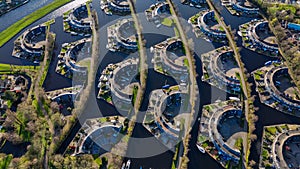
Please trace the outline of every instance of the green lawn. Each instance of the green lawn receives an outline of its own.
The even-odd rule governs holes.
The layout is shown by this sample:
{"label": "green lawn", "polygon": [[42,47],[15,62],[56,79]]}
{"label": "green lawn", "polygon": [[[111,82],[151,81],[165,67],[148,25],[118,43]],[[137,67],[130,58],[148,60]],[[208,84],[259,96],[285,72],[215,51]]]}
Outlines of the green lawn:
{"label": "green lawn", "polygon": [[82,67],[87,67],[88,73],[90,70],[91,59],[90,58],[86,58],[82,60],[77,63],[77,65],[78,65]]}
{"label": "green lawn", "polygon": [[180,36],[179,33],[178,29],[176,27],[172,28],[174,29],[175,35],[175,36],[179,37]]}
{"label": "green lawn", "polygon": [[219,28],[220,31],[224,32],[225,30],[221,25]]}
{"label": "green lawn", "polygon": [[13,158],[14,157],[10,154],[11,155],[7,155],[5,156],[0,158],[0,168],[3,169],[8,168],[8,167],[10,163]]}
{"label": "green lawn", "polygon": [[133,91],[132,100],[133,106],[134,104],[137,96],[138,90],[138,86],[134,86]]}
{"label": "green lawn", "polygon": [[16,65],[4,64],[0,64],[0,72],[10,72],[11,70],[14,71],[18,70],[27,69],[31,70],[38,69],[38,66],[22,66]]}
{"label": "green lawn", "polygon": [[189,67],[189,63],[187,58],[185,58],[184,61],[184,65],[187,67]]}
{"label": "green lawn", "polygon": [[198,19],[200,16],[199,12],[198,14],[195,15],[190,18],[190,20],[192,24],[196,24]]}
{"label": "green lawn", "polygon": [[289,10],[291,11],[291,13],[295,14],[296,12],[296,7],[292,5],[288,4],[278,4],[276,5],[275,5],[271,7],[268,8],[269,12],[273,14],[274,14],[278,11],[282,11],[287,10],[285,11]]}
{"label": "green lawn", "polygon": [[277,131],[276,127],[267,127],[266,130],[273,135],[275,135]]}
{"label": "green lawn", "polygon": [[12,25],[0,33],[0,47],[2,46],[19,32],[23,29],[31,24],[37,20],[43,17],[54,10],[67,3],[71,1],[72,0],[54,0],[53,2],[35,11],[29,15],[16,22]]}
{"label": "green lawn", "polygon": [[260,80],[261,78],[259,74],[258,73],[254,73],[254,79],[256,80]]}
{"label": "green lawn", "polygon": [[238,138],[235,142],[235,148],[239,149],[240,150],[241,150],[243,142],[243,139],[242,138]]}
{"label": "green lawn", "polygon": [[162,22],[162,24],[166,26],[171,27],[173,23],[173,20],[169,18],[164,18]]}
{"label": "green lawn", "polygon": [[207,141],[207,137],[203,135],[199,135],[198,137],[198,141],[199,143],[203,143],[203,142]]}

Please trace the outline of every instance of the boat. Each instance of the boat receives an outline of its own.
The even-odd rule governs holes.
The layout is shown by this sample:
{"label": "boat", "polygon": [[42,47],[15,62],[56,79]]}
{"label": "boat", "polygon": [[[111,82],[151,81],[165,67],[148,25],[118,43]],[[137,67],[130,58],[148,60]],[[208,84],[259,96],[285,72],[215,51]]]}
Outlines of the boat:
{"label": "boat", "polygon": [[229,97],[230,100],[239,101],[240,101],[240,99],[236,97]]}
{"label": "boat", "polygon": [[123,163],[121,169],[125,169],[125,163]]}
{"label": "boat", "polygon": [[267,62],[263,65],[268,66],[272,64],[272,61],[269,61]]}
{"label": "boat", "polygon": [[130,169],[131,161],[132,160],[128,160],[126,164],[125,169]]}
{"label": "boat", "polygon": [[197,144],[196,145],[200,152],[205,153],[205,149],[201,146]]}
{"label": "boat", "polygon": [[242,35],[241,31],[239,31],[237,32],[239,36],[243,36]]}
{"label": "boat", "polygon": [[71,32],[72,37],[73,36],[77,36],[79,34],[75,32]]}
{"label": "boat", "polygon": [[208,42],[212,42],[209,38],[205,37],[206,38],[202,38]]}

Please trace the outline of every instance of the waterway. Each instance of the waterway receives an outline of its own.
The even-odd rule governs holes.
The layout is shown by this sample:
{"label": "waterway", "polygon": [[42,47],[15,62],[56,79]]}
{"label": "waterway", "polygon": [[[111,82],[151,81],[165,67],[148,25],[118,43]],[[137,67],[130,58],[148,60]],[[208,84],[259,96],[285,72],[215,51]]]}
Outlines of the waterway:
{"label": "waterway", "polygon": [[[51,30],[57,34],[56,46],[44,86],[46,91],[71,86],[72,81],[59,75],[54,72],[57,61],[57,56],[63,43],[77,40],[80,37],[74,37],[67,34],[62,31],[62,13],[74,7],[84,1],[77,0],[53,12],[29,26],[32,27],[48,20],[52,18],[56,18],[56,23],[51,26]],[[212,103],[218,100],[225,100],[229,97],[224,92],[201,81],[202,71],[202,64],[200,58],[200,54],[210,51],[222,45],[210,43],[202,39],[196,39],[190,29],[187,34],[189,38],[193,38],[195,46],[195,54],[197,72],[198,76],[197,83],[199,87],[200,97],[200,111],[203,105]],[[284,114],[260,103],[256,96],[255,105],[260,108],[256,113],[259,118],[256,127],[255,133],[258,137],[251,148],[250,159],[254,159],[258,164],[259,158],[263,126],[283,123],[300,124],[299,118]],[[206,154],[200,153],[195,145],[197,139],[199,122],[195,122],[191,133],[192,137],[190,144],[190,150],[188,154],[190,161],[187,166],[192,169],[206,169],[210,168],[217,169],[222,167],[210,157]],[[171,167],[171,163],[174,153],[166,149],[164,153],[154,156],[146,158],[131,158],[132,162],[132,168],[138,168],[140,167],[158,169]],[[6,23],[0,25],[0,32],[19,19],[13,16],[20,16],[20,18],[32,12],[28,6],[35,6],[34,10],[49,3],[51,0],[45,0],[41,1],[35,0],[31,0],[30,2],[0,17],[1,23]],[[264,65],[266,61],[274,59],[266,56],[261,55],[241,47],[241,38],[238,38],[238,44],[241,48],[241,55],[247,69],[250,72]],[[106,34],[100,34],[100,60],[103,59],[98,73],[102,70],[110,63],[116,63],[121,61],[128,56],[122,54],[109,52],[104,48],[107,42],[106,38]],[[161,87],[165,82],[166,76],[156,73],[150,69],[147,84],[147,89],[141,110],[145,110],[147,106],[149,93],[153,90]],[[232,29],[238,30],[238,26],[249,21],[254,18],[232,16],[221,4],[219,0],[215,0],[216,5],[224,19],[225,23],[229,24]],[[13,41],[24,31],[21,31],[16,37],[0,48],[0,63],[6,63],[22,65],[30,64],[30,63],[10,56],[13,48]],[[91,3],[97,12],[101,29],[105,32],[108,23],[113,23],[121,16],[107,16],[99,7],[99,0],[95,0]],[[179,0],[174,0],[182,16],[186,20],[201,10],[199,9],[180,4]],[[143,13],[154,1],[152,0],[137,0],[136,8],[141,20],[145,19]],[[119,115],[113,106],[102,101],[97,101],[99,107],[104,116],[111,115]],[[151,134],[138,122],[133,132],[133,137],[151,137]],[[72,139],[80,128],[79,121],[72,130],[68,138],[61,147],[58,152],[62,153]],[[150,33],[145,35],[148,47],[164,39],[162,36],[155,36]],[[152,32],[151,27],[147,26],[148,22],[142,22],[144,28],[143,32]],[[80,117],[89,118],[98,116],[90,112],[86,112]],[[129,140],[129,152],[133,150],[136,151],[138,145],[133,145]],[[160,27],[157,32],[166,35]],[[172,79],[167,79],[168,83],[173,84]],[[257,96],[257,94],[253,85],[253,94]],[[157,141],[156,145],[161,147],[161,143]],[[254,78],[250,77],[248,81],[252,82]],[[201,111],[198,112],[198,117],[201,117]],[[151,56],[148,50],[147,56]],[[137,151],[145,151],[142,148]],[[139,115],[138,119],[144,118]],[[170,33],[171,31],[166,29],[166,30]]]}

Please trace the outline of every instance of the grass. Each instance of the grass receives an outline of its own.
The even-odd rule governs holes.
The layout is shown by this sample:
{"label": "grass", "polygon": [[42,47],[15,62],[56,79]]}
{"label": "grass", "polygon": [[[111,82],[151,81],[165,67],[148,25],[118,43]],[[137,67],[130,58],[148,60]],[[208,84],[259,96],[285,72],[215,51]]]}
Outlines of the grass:
{"label": "grass", "polygon": [[164,73],[164,71],[162,67],[163,66],[157,65],[155,66],[155,70],[159,72]]}
{"label": "grass", "polygon": [[165,90],[166,93],[168,93],[172,91],[179,91],[179,86],[177,84],[176,86],[172,86],[168,89]]}
{"label": "grass", "polygon": [[208,73],[204,73],[204,79],[209,79],[209,77],[210,77]]}
{"label": "grass", "polygon": [[149,123],[153,122],[155,118],[153,114],[151,113],[146,113],[145,117],[145,121],[144,122],[149,124]]}
{"label": "grass", "polygon": [[262,156],[265,161],[267,159],[269,155],[267,150],[263,149],[262,152]]}
{"label": "grass", "polygon": [[10,154],[11,155],[8,155],[4,157],[0,158],[0,167],[1,169],[5,169],[8,168],[8,167],[10,163],[13,158],[14,157]]}
{"label": "grass", "polygon": [[198,19],[200,16],[199,12],[198,14],[195,15],[190,18],[190,20],[192,24],[196,24]]}
{"label": "grass", "polygon": [[172,28],[174,29],[175,35],[177,37],[181,36],[179,35],[179,31],[178,31],[177,27]]}
{"label": "grass", "polygon": [[208,147],[209,146],[207,142],[204,142],[202,145],[202,146],[204,149]]}
{"label": "grass", "polygon": [[205,142],[207,139],[208,138],[203,135],[199,135],[198,138],[198,142],[201,143]]}
{"label": "grass", "polygon": [[77,63],[77,65],[78,65],[82,67],[87,67],[88,73],[90,70],[91,59],[90,58],[86,58],[82,60]]}
{"label": "grass", "polygon": [[53,2],[41,8],[26,16],[20,20],[16,22],[0,33],[0,47],[2,46],[8,41],[12,38],[19,32],[37,20],[43,17],[54,10],[64,5],[69,2],[71,1],[69,0],[54,0]]}
{"label": "grass", "polygon": [[221,25],[219,28],[220,31],[224,32],[225,30]]}
{"label": "grass", "polygon": [[276,127],[267,127],[266,130],[273,135],[275,135],[277,131]]}
{"label": "grass", "polygon": [[99,122],[102,123],[104,123],[108,120],[105,118],[99,118]]}
{"label": "grass", "polygon": [[189,67],[188,59],[186,57],[184,60],[184,65],[187,67]]}
{"label": "grass", "polygon": [[238,138],[235,142],[235,147],[240,150],[241,150],[243,143],[243,139],[242,138]]}
{"label": "grass", "polygon": [[37,69],[37,66],[21,66],[17,65],[5,64],[0,64],[0,72],[8,72],[20,70],[26,69],[29,70],[33,70]]}
{"label": "grass", "polygon": [[43,114],[39,104],[38,104],[37,100],[33,100],[32,103],[33,105],[36,109],[39,116],[42,116]]}
{"label": "grass", "polygon": [[255,73],[254,72],[254,76],[255,80],[260,80],[261,78],[259,74]]}
{"label": "grass", "polygon": [[111,95],[110,95],[107,93],[103,94],[101,96],[106,102],[111,103],[112,102],[112,98]]}
{"label": "grass", "polygon": [[100,158],[98,158],[94,160],[100,167],[102,164],[102,159]]}
{"label": "grass", "polygon": [[169,18],[164,18],[162,22],[162,24],[166,26],[171,27],[173,23],[173,20]]}
{"label": "grass", "polygon": [[[46,65],[45,65],[43,73],[40,80],[39,85],[42,86],[46,78],[50,64],[52,57],[52,51],[54,47],[54,44],[56,35],[54,34],[52,34],[48,32],[47,35],[47,36],[51,36],[53,37],[49,39],[54,40],[48,43],[51,43],[51,47],[49,48],[50,52],[49,50],[48,53],[49,51],[48,56],[45,55],[44,57],[48,57],[46,61]],[[49,30],[49,27],[48,28]]]}
{"label": "grass", "polygon": [[44,23],[46,26],[50,26],[50,25],[55,23],[55,19],[52,19]]}
{"label": "grass", "polygon": [[170,90],[174,91],[178,91],[179,90],[179,86],[177,84],[176,86],[172,86],[171,85]]}
{"label": "grass", "polygon": [[138,86],[134,86],[133,90],[132,101],[133,106],[134,104],[137,96],[138,90]]}
{"label": "grass", "polygon": [[87,12],[88,12],[88,16],[92,16],[91,15],[90,5],[88,5],[92,2],[86,2]]}
{"label": "grass", "polygon": [[296,7],[292,5],[286,4],[278,4],[276,5],[272,6],[274,7],[270,7],[268,8],[269,12],[273,14],[274,15],[277,11],[281,11],[286,10],[286,11],[288,10],[292,11],[290,12],[294,14],[296,13]]}

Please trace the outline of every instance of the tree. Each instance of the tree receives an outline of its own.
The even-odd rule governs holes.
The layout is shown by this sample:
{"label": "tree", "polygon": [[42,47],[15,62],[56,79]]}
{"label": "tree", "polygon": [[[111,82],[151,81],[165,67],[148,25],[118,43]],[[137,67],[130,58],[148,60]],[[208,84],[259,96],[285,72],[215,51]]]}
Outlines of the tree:
{"label": "tree", "polygon": [[252,159],[249,163],[250,168],[251,167],[254,167],[256,164],[257,163],[253,160]]}
{"label": "tree", "polygon": [[22,142],[22,138],[17,134],[14,132],[7,132],[3,134],[3,137],[8,141],[14,144],[20,144]]}
{"label": "tree", "polygon": [[64,125],[64,121],[62,119],[61,114],[57,112],[58,113],[56,113],[51,116],[51,120],[53,123],[55,129],[59,129]]}
{"label": "tree", "polygon": [[252,142],[256,140],[257,139],[257,135],[253,134],[251,134],[250,137],[250,139]]}
{"label": "tree", "polygon": [[58,106],[57,102],[51,102],[50,105],[50,107],[53,112],[54,113],[55,113],[59,111],[59,104]]}
{"label": "tree", "polygon": [[3,95],[3,99],[11,101],[12,103],[16,101],[18,99],[16,93],[8,90],[6,90]]}
{"label": "tree", "polygon": [[59,168],[63,168],[64,166],[63,167],[64,161],[64,157],[63,156],[59,154],[60,155],[55,155],[51,157],[52,159],[51,158],[50,163],[54,166],[52,167]]}

